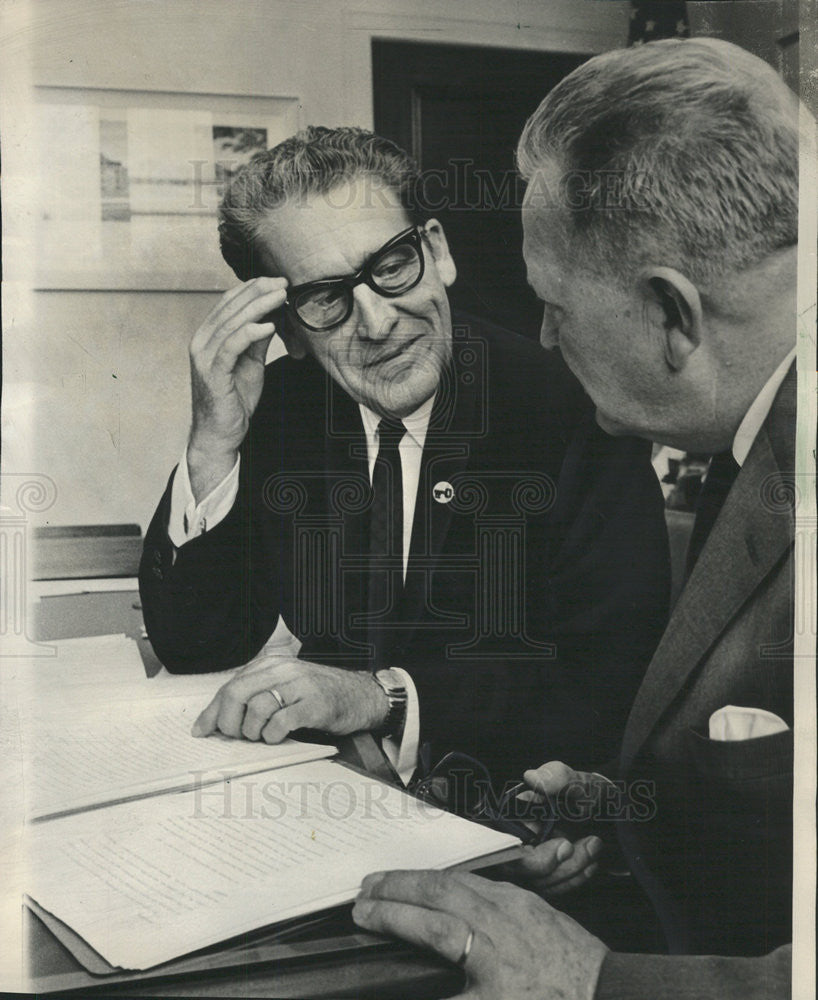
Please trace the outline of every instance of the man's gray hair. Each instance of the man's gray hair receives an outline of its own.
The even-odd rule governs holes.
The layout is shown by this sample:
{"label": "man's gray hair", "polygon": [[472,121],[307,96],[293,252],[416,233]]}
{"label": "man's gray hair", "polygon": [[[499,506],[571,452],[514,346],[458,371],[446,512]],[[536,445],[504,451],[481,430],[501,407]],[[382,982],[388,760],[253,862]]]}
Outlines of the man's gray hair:
{"label": "man's gray hair", "polygon": [[267,213],[279,207],[286,201],[329,192],[345,181],[363,177],[369,185],[367,194],[371,203],[378,204],[387,188],[397,195],[412,222],[419,224],[423,221],[415,207],[418,170],[410,156],[396,144],[361,128],[310,126],[270,150],[258,154],[235,175],[224,194],[219,211],[219,232],[222,255],[241,281],[262,274],[255,250],[255,242],[260,225]]}
{"label": "man's gray hair", "polygon": [[[581,65],[548,94],[525,125],[517,150],[518,168],[529,184],[526,198],[535,209],[539,193],[568,210],[569,236],[591,270],[628,276],[648,260],[677,268],[705,286],[721,275],[756,263],[775,250],[798,243],[798,101],[771,67],[734,45],[710,39],[662,41],[602,54]],[[537,189],[549,175],[550,190]]]}

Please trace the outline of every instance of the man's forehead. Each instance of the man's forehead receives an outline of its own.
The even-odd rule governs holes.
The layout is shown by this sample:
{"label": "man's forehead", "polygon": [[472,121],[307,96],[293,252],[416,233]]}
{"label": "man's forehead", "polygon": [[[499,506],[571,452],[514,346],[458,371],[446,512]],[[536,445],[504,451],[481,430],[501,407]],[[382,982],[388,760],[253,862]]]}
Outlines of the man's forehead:
{"label": "man's forehead", "polygon": [[526,181],[526,186],[523,204],[539,210],[551,210],[562,204],[564,199],[564,186],[566,174],[560,162],[555,159],[546,158],[534,168]]}
{"label": "man's forehead", "polygon": [[[395,235],[410,224],[407,214],[395,192],[384,188],[372,188],[360,180],[352,183],[346,182],[329,191],[292,197],[261,219],[257,227],[256,245],[266,264],[278,267],[294,282],[335,274],[351,273],[359,269],[367,258]],[[303,276],[311,270],[317,271],[315,275]]]}
{"label": "man's forehead", "polygon": [[567,253],[569,246],[568,234],[564,214],[556,209],[553,205],[545,206],[524,202],[522,211],[523,231],[523,249],[527,264],[531,267],[531,262],[544,262]]}

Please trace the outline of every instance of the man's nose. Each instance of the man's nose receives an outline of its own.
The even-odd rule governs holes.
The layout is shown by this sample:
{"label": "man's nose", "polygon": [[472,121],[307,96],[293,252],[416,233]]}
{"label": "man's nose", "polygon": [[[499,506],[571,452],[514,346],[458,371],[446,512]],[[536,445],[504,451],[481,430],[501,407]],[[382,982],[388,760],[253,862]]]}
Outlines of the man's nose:
{"label": "man's nose", "polygon": [[546,303],[544,307],[543,319],[540,334],[540,343],[546,349],[551,349],[557,347],[559,343],[559,329],[561,317],[561,310]]}
{"label": "man's nose", "polygon": [[356,287],[353,292],[355,303],[355,319],[358,336],[364,339],[379,341],[388,338],[397,319],[398,314],[391,300],[378,294],[366,285],[361,284]]}

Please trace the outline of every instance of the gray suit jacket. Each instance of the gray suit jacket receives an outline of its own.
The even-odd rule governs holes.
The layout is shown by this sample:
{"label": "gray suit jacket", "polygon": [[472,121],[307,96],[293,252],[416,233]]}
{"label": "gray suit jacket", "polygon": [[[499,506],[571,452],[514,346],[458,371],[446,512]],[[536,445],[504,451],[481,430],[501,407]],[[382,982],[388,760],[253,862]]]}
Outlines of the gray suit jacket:
{"label": "gray suit jacket", "polygon": [[[623,737],[619,776],[626,781],[639,777],[655,783],[655,814],[646,822],[620,821],[620,842],[631,869],[654,903],[669,942],[670,956],[611,954],[605,961],[597,991],[598,1000],[627,996],[629,1000],[692,997],[782,997],[789,993],[792,883],[793,625],[794,462],[796,382],[794,365],[783,383],[676,606],[635,699]],[[712,712],[728,704],[766,709],[782,717],[789,731],[736,743],[708,739],[708,721]]]}

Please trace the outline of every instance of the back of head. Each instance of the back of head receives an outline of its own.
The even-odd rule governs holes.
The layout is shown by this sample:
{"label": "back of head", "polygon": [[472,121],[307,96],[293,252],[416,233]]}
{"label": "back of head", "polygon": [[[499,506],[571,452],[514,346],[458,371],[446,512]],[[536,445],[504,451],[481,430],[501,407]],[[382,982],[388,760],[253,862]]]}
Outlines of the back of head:
{"label": "back of head", "polygon": [[[536,207],[537,186],[548,173],[548,199],[567,212],[569,234],[590,270],[627,277],[648,261],[676,268],[703,287],[725,274],[752,265],[774,251],[798,242],[798,101],[770,66],[734,45],[712,39],[662,41],[596,56],[565,78],[550,92],[526,124],[518,146],[518,166],[528,184],[532,207]],[[561,177],[555,192],[554,176]]]}
{"label": "back of head", "polygon": [[270,150],[258,154],[236,174],[226,190],[219,209],[219,230],[222,255],[241,281],[257,276],[254,245],[259,225],[267,213],[279,207],[286,201],[329,192],[345,181],[361,177],[370,181],[370,196],[375,202],[386,187],[396,193],[414,223],[422,222],[414,208],[418,172],[414,161],[396,144],[361,128],[310,126]]}

